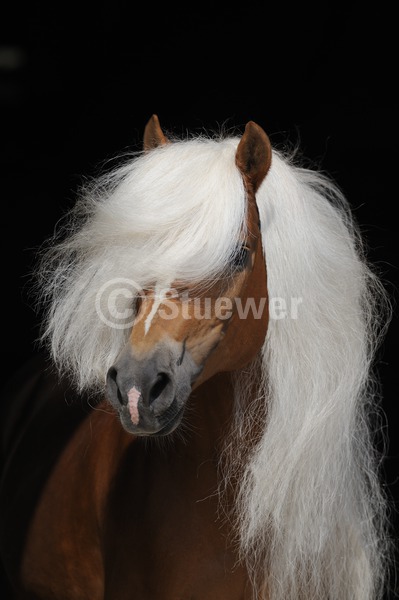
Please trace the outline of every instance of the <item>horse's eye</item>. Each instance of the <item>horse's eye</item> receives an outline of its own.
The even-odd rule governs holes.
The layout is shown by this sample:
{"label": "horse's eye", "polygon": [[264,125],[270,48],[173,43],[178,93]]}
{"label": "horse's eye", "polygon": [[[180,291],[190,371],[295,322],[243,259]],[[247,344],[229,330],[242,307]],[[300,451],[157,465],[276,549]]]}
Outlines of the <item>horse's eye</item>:
{"label": "horse's eye", "polygon": [[232,259],[232,263],[231,263],[234,270],[243,270],[245,267],[247,263],[249,256],[249,250],[246,246],[241,246],[237,251],[233,257]]}

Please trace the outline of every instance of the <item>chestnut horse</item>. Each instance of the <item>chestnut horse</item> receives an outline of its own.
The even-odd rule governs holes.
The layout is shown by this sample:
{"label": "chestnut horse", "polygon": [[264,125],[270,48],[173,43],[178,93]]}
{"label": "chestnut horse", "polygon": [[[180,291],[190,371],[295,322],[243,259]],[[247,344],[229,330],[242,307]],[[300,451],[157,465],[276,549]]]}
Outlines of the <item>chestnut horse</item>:
{"label": "chestnut horse", "polygon": [[385,499],[379,479],[370,415],[376,407],[372,360],[387,321],[384,291],[362,252],[361,241],[347,203],[335,184],[318,172],[297,166],[289,156],[272,148],[267,135],[259,125],[249,121],[242,136],[202,135],[180,139],[165,135],[155,114],[144,129],[144,150],[85,187],[65,227],[43,252],[38,267],[37,292],[45,308],[43,338],[49,345],[52,361],[39,357],[21,371],[5,391],[2,405],[1,558],[16,599],[55,600],[247,600],[371,600],[383,594],[389,553]]}

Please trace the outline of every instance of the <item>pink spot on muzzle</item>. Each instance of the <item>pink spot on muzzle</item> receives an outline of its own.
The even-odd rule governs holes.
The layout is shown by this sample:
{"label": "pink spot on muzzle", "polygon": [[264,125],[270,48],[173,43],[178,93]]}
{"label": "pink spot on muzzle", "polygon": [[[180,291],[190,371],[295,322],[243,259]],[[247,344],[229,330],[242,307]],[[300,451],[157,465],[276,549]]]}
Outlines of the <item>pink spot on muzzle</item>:
{"label": "pink spot on muzzle", "polygon": [[137,388],[133,387],[128,391],[127,397],[128,395],[128,407],[130,412],[131,420],[133,424],[137,425],[139,421],[138,402],[141,394]]}

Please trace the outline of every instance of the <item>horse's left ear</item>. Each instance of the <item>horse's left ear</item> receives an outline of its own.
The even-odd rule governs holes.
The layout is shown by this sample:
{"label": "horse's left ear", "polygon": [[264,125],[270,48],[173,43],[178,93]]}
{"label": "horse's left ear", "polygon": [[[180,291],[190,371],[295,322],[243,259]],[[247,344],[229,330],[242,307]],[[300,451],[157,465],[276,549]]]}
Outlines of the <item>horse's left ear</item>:
{"label": "horse's left ear", "polygon": [[249,121],[246,126],[244,133],[238,145],[236,153],[236,163],[246,182],[252,186],[254,193],[258,190],[270,167],[272,154],[271,145],[268,137],[262,128],[253,121]]}
{"label": "horse's left ear", "polygon": [[143,146],[145,151],[147,151],[162,145],[169,143],[169,141],[164,134],[161,128],[157,114],[153,114],[147,123],[145,127],[143,139]]}

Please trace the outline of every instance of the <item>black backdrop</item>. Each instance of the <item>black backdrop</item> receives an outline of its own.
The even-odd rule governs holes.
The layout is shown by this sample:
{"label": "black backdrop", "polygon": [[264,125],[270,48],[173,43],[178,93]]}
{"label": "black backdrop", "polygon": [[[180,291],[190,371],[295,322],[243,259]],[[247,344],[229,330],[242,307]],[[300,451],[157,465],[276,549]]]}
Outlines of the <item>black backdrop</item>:
{"label": "black backdrop", "polygon": [[[33,262],[35,248],[52,233],[55,223],[72,204],[83,175],[96,175],[100,162],[126,150],[139,148],[145,123],[154,111],[164,127],[179,134],[189,130],[214,129],[222,123],[241,131],[248,120],[255,120],[265,129],[276,146],[300,144],[303,155],[333,177],[349,199],[369,247],[369,259],[378,266],[395,303],[397,279],[395,206],[397,198],[393,183],[396,120],[393,85],[395,74],[393,16],[380,5],[357,2],[315,2],[288,4],[246,3],[242,6],[216,7],[211,1],[174,7],[119,0],[99,0],[96,4],[65,2],[36,2],[9,5],[0,24],[1,185],[2,203],[3,324],[2,349],[3,377],[9,374],[33,353],[39,322],[25,288]],[[398,476],[397,340],[398,322],[394,315],[378,364],[384,394],[383,407],[388,419],[389,447],[385,467],[386,480],[393,501],[399,497]]]}

